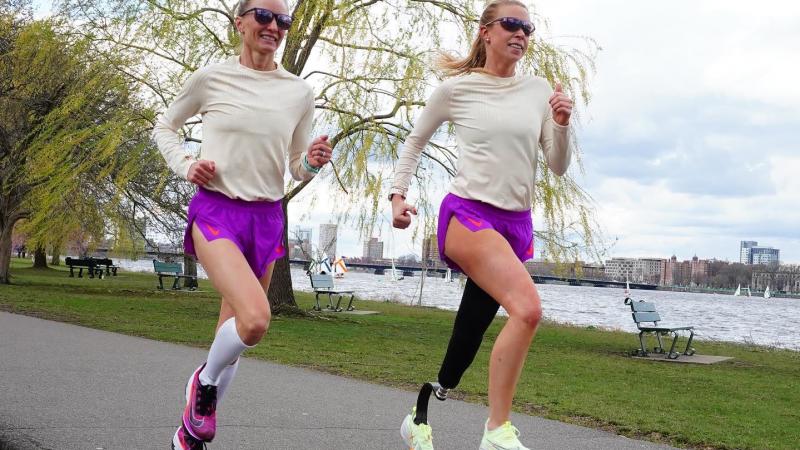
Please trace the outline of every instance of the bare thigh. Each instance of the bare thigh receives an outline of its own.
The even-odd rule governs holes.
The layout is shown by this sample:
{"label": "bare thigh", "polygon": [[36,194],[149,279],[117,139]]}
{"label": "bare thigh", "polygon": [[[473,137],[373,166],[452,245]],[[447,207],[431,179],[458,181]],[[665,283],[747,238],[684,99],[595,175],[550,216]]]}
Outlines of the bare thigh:
{"label": "bare thigh", "polygon": [[518,258],[505,238],[493,229],[486,229],[474,232],[469,230],[453,216],[448,226],[445,245],[445,255],[458,264],[470,278],[496,300],[512,316],[519,314],[525,317],[535,309],[541,309],[540,300],[532,279],[524,265]]}
{"label": "bare thigh", "polygon": [[225,302],[230,308],[237,319],[246,321],[260,319],[269,320],[269,307],[265,291],[261,281],[256,277],[239,248],[232,242],[226,239],[219,239],[209,242],[195,224],[192,225],[192,234],[196,252],[199,260],[213,285],[222,296]]}

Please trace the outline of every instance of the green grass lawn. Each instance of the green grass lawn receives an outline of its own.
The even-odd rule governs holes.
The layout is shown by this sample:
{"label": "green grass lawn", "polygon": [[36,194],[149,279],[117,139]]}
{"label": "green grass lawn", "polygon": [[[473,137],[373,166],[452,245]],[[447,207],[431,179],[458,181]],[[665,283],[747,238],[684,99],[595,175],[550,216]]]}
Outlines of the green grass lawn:
{"label": "green grass lawn", "polygon": [[[517,411],[617,432],[628,436],[695,448],[800,449],[800,353],[743,345],[697,341],[698,353],[733,356],[734,360],[710,366],[675,364],[635,360],[625,356],[638,344],[633,334],[543,323],[532,347],[518,389],[514,406]],[[357,308],[380,311],[380,315],[354,316],[326,314],[309,318],[274,317],[266,340],[246,356],[349,376],[415,391],[421,382],[435,379],[452,328],[454,312],[357,299]],[[33,270],[29,261],[13,259],[12,265],[13,285],[0,287],[0,310],[74,323],[94,328],[206,348],[212,339],[218,308],[218,296],[204,279],[200,283],[202,292],[156,291],[157,278],[152,274],[125,273],[104,279],[70,278],[64,269]],[[485,404],[487,398],[488,358],[491,345],[504,322],[501,318],[492,325],[477,359],[452,397]],[[297,293],[299,305],[309,311],[314,297],[305,293]]]}

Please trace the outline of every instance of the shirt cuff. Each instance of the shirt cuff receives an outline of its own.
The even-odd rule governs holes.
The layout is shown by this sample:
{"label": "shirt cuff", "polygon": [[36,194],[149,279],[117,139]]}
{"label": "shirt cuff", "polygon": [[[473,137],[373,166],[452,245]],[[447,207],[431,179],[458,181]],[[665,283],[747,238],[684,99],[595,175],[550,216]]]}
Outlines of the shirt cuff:
{"label": "shirt cuff", "polygon": [[182,174],[184,180],[188,180],[189,171],[191,167],[196,161],[196,159],[189,155],[186,155],[183,160],[181,160],[180,172],[177,172],[178,175]]}
{"label": "shirt cuff", "polygon": [[399,188],[395,187],[393,187],[390,191],[389,195],[388,196],[389,201],[392,201],[392,196],[396,194],[401,196],[404,200],[406,198],[406,194],[407,190],[403,190]]}

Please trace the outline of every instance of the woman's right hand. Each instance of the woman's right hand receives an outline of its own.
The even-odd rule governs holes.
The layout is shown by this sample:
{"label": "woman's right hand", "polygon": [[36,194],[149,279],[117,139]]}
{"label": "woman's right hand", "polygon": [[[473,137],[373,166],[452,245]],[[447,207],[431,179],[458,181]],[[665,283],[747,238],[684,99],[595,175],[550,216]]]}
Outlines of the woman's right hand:
{"label": "woman's right hand", "polygon": [[417,215],[417,209],[411,205],[405,202],[405,198],[395,193],[392,197],[393,225],[395,228],[402,229],[406,229],[411,223],[411,214]]}
{"label": "woman's right hand", "polygon": [[213,161],[205,160],[198,160],[191,165],[187,175],[187,180],[199,186],[203,186],[213,179],[215,175],[215,164]]}

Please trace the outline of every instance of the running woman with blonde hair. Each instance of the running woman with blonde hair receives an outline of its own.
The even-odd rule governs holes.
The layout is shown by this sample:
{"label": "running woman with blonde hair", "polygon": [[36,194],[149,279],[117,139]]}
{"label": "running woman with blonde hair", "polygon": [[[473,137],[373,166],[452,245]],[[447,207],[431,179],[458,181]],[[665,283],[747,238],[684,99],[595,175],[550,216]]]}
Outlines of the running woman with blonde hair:
{"label": "running woman with blonde hair", "polygon": [[[509,421],[512,402],[525,360],[542,315],[541,301],[535,285],[523,262],[533,257],[533,234],[531,208],[537,162],[537,150],[540,144],[550,170],[559,175],[566,173],[571,157],[569,122],[573,104],[558,84],[554,91],[543,77],[518,75],[517,66],[528,48],[534,28],[525,4],[517,0],[494,0],[487,5],[480,19],[480,27],[470,53],[465,59],[444,56],[440,66],[451,76],[434,91],[407,139],[397,164],[390,196],[393,212],[393,226],[407,228],[416,209],[406,202],[406,193],[424,147],[443,122],[452,122],[459,151],[456,175],[440,207],[438,233],[440,257],[449,267],[463,271],[468,277],[451,338],[436,383],[427,383],[420,396],[425,405],[432,385],[439,399],[444,399],[449,389],[455,388],[476,355],[484,334],[501,305],[508,312],[508,319],[494,344],[490,358],[488,388],[489,412],[480,446],[481,450],[526,450],[519,440],[519,432]],[[426,405],[424,411],[413,410],[401,424],[401,436],[412,450],[433,449],[431,428],[427,423]]]}
{"label": "running woman with blonde hair", "polygon": [[[284,176],[287,152],[290,174],[298,181],[309,180],[331,159],[332,151],[325,135],[309,143],[315,107],[313,90],[306,82],[282,68],[275,59],[275,53],[293,23],[285,0],[242,0],[236,8],[235,26],[242,39],[242,54],[195,71],[154,127],[153,136],[170,169],[200,187],[189,206],[184,245],[186,253],[197,257],[222,298],[217,330],[206,361],[192,373],[185,390],[186,402],[181,422],[172,439],[172,449],[199,449],[214,438],[216,431],[216,406],[235,374],[243,351],[256,345],[268,330],[271,314],[267,294],[275,260],[284,256],[283,235],[285,220],[281,204],[284,193]],[[200,159],[195,160],[185,154],[177,132],[189,118],[198,114],[203,116],[203,135]]]}

